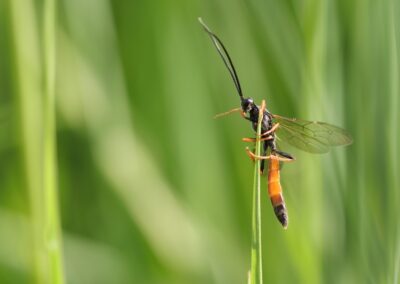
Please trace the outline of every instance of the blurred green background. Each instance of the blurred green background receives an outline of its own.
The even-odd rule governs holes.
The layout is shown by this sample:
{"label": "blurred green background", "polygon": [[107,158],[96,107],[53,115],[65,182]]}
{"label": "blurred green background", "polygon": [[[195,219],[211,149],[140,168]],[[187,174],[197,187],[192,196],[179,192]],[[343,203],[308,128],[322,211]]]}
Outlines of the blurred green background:
{"label": "blurred green background", "polygon": [[[153,1],[57,0],[57,62],[56,91],[58,188],[63,237],[63,250],[67,283],[246,283],[250,260],[251,214],[253,167],[245,153],[241,137],[253,135],[250,126],[237,115],[214,121],[213,115],[238,106],[239,102],[232,82],[210,40],[196,20],[199,15],[223,41],[233,57],[246,96],[253,96],[258,103],[265,98],[270,111],[285,116],[324,121],[347,128],[355,140],[352,146],[336,149],[325,155],[307,154],[286,146],[285,150],[298,157],[296,162],[284,166],[281,174],[290,220],[288,231],[284,231],[275,218],[266,193],[266,182],[262,194],[263,271],[265,283],[400,283],[400,243],[399,104],[400,2],[393,0],[323,0],[233,0]],[[43,94],[43,1],[0,0],[0,283],[35,283],[38,265],[32,240],[35,229],[32,213],[40,189]]]}

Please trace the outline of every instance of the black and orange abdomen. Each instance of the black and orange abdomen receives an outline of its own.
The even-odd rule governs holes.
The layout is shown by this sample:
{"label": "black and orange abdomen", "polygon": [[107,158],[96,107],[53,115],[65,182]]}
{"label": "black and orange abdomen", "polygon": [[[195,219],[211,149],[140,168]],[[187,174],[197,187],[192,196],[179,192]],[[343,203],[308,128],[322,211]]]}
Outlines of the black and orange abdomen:
{"label": "black and orange abdomen", "polygon": [[280,182],[280,164],[279,160],[271,155],[269,162],[268,181],[268,194],[270,198],[275,214],[282,226],[286,229],[288,224],[288,217],[286,208],[284,200],[282,193],[282,188]]}

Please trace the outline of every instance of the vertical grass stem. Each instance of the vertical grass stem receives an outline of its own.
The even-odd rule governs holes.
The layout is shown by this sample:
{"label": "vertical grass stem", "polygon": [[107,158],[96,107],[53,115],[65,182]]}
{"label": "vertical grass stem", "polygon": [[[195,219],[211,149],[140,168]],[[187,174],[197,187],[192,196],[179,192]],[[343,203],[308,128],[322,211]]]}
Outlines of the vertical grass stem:
{"label": "vertical grass stem", "polygon": [[44,103],[43,156],[43,179],[45,210],[45,215],[44,238],[49,267],[49,283],[60,284],[64,283],[64,275],[62,251],[62,246],[59,211],[58,205],[57,182],[56,140],[55,96],[56,38],[56,0],[45,0],[44,7],[44,21],[43,25],[44,45],[44,74],[45,82]]}
{"label": "vertical grass stem", "polygon": [[[252,226],[252,235],[251,258],[250,283],[253,284],[262,284],[262,256],[261,233],[261,220],[260,181],[260,160],[255,159],[254,168],[253,196]],[[263,114],[265,109],[265,101],[263,100],[261,105],[258,122],[257,133],[257,137],[261,137],[261,130]],[[256,156],[260,156],[261,150],[261,143],[260,139],[256,139],[255,152]]]}

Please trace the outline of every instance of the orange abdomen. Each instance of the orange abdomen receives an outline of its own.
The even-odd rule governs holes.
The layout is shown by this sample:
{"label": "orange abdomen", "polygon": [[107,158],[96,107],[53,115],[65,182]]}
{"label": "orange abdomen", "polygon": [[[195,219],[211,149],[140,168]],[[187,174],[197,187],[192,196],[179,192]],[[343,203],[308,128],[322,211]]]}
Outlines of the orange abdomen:
{"label": "orange abdomen", "polygon": [[268,181],[268,194],[270,198],[276,216],[284,228],[287,228],[288,222],[288,217],[284,199],[282,194],[282,190],[280,182],[280,165],[279,160],[271,156],[271,159],[269,160]]}

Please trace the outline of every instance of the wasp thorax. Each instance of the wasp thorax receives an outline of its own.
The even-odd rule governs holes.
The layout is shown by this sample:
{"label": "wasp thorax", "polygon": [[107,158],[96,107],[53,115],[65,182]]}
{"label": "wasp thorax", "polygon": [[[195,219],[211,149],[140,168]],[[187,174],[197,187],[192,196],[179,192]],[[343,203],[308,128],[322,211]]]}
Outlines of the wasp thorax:
{"label": "wasp thorax", "polygon": [[252,98],[249,97],[249,98],[242,99],[241,106],[242,106],[242,110],[245,112],[249,112],[252,108],[254,106],[254,102]]}

